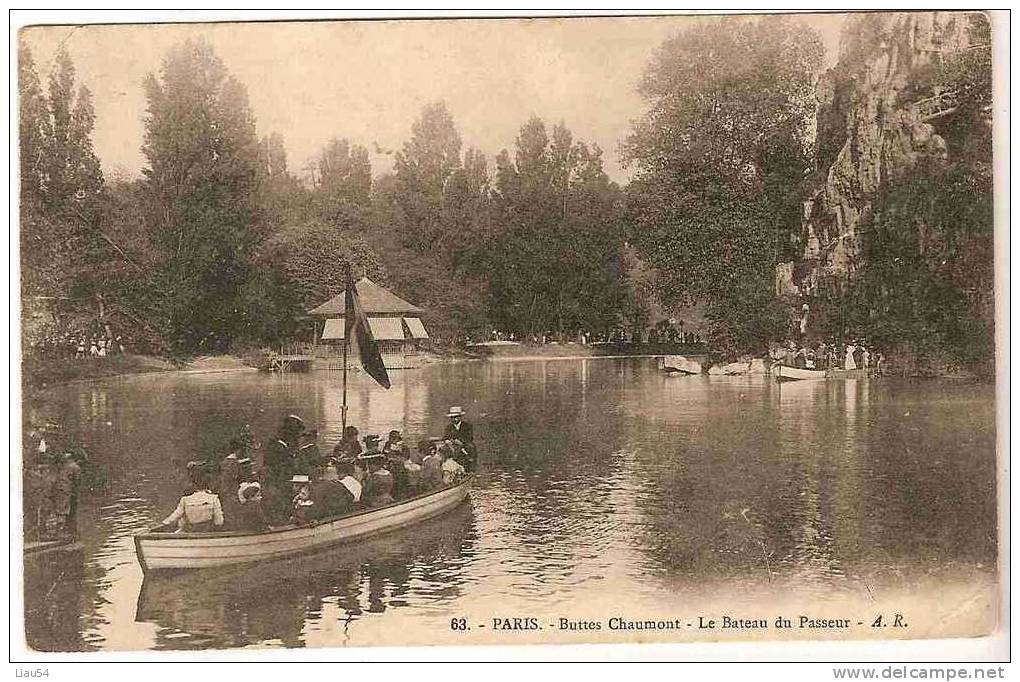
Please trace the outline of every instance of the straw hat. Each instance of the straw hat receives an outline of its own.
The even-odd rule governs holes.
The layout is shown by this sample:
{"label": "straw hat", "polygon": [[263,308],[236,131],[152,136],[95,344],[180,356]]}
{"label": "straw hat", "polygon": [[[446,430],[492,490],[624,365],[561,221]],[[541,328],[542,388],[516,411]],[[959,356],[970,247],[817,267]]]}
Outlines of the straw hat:
{"label": "straw hat", "polygon": [[260,495],[261,491],[261,485],[257,482],[242,482],[238,489],[238,499],[241,504],[244,504]]}

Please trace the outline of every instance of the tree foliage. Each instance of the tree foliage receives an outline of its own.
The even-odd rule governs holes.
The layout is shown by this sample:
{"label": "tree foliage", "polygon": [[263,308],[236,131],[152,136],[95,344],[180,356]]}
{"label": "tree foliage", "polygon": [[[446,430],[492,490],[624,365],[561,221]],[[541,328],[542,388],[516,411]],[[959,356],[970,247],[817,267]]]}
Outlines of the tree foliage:
{"label": "tree foliage", "polygon": [[494,197],[499,233],[488,247],[491,254],[490,287],[494,320],[503,328],[527,335],[553,332],[572,335],[581,329],[603,331],[616,325],[623,295],[620,287],[622,234],[619,221],[620,191],[603,171],[601,150],[573,140],[571,132],[562,124],[553,127],[551,138],[543,121],[533,117],[520,129],[513,158],[505,149],[498,157]]}
{"label": "tree foliage", "polygon": [[372,172],[367,149],[360,145],[353,145],[346,139],[333,139],[328,142],[318,158],[316,172],[314,179],[319,213],[324,219],[339,223],[349,223],[368,207],[372,185]]}
{"label": "tree foliage", "polygon": [[402,212],[405,231],[405,245],[422,251],[435,248],[442,249],[455,235],[453,230],[447,229],[443,219],[447,182],[454,173],[462,169],[461,155],[461,139],[450,113],[444,102],[436,102],[426,106],[412,127],[412,136],[395,155],[394,173],[397,189],[394,196]]}
{"label": "tree foliage", "polygon": [[44,94],[31,52],[22,44],[19,48],[19,167],[21,214],[21,257],[24,291],[40,295],[66,297],[70,295],[92,296],[103,280],[102,262],[107,255],[98,223],[105,181],[92,145],[94,118],[91,95],[85,85],[76,86],[75,69],[66,50],[59,50]]}
{"label": "tree foliage", "polygon": [[636,176],[628,191],[628,217],[634,243],[663,274],[659,282],[666,303],[706,302],[710,336],[722,354],[762,350],[766,342],[783,334],[785,323],[769,298],[773,269],[790,234],[798,230],[804,170],[810,166],[807,125],[813,106],[813,76],[820,64],[823,49],[816,35],[796,19],[780,15],[751,19],[701,22],[661,45],[638,85],[650,107],[623,146],[628,160],[636,165]]}
{"label": "tree foliage", "polygon": [[159,77],[149,74],[144,83],[148,105],[142,150],[149,164],[143,171],[150,197],[152,240],[159,255],[152,282],[160,293],[153,313],[161,320],[166,338],[177,348],[223,350],[249,326],[250,307],[259,305],[258,300],[245,300],[244,291],[253,252],[258,243],[256,194],[259,180],[259,144],[245,89],[227,70],[206,42],[189,40],[172,48],[163,62]]}

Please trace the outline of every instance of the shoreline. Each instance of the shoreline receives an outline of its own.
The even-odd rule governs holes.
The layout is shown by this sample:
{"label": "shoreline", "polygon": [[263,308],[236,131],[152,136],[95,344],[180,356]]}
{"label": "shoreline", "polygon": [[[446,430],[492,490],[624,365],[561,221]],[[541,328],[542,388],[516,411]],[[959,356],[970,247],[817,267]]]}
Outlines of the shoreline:
{"label": "shoreline", "polygon": [[[178,366],[165,359],[154,356],[130,355],[130,363],[123,367],[123,371],[108,373],[97,372],[91,375],[61,377],[59,372],[53,380],[33,381],[32,372],[26,370],[24,358],[21,367],[21,385],[23,394],[76,384],[141,376],[173,374],[186,375],[220,374],[246,372],[259,372],[259,368],[246,364],[242,357],[225,354],[193,359]],[[480,361],[502,363],[518,362],[641,359],[655,359],[665,357],[671,353],[652,353],[600,354],[561,354],[557,355],[531,354],[495,354],[478,356],[463,355],[429,354],[429,359],[419,369],[438,364]],[[941,374],[904,374],[897,372],[890,372],[876,378],[890,378],[972,380],[981,381],[983,377],[976,375],[953,373]],[[64,368],[75,367],[77,363],[108,362],[119,358],[101,359],[62,359],[58,364]],[[48,364],[51,368],[55,362],[51,360]]]}
{"label": "shoreline", "polygon": [[[245,364],[239,356],[227,355],[203,356],[178,365],[173,364],[170,360],[156,356],[130,354],[108,358],[88,358],[82,359],[64,358],[45,361],[47,369],[57,368],[51,379],[36,368],[31,368],[22,358],[20,383],[24,394],[34,391],[41,391],[63,386],[69,386],[84,383],[153,375],[182,374],[210,374],[255,371],[259,369]],[[28,362],[40,363],[40,359],[36,358]],[[59,370],[69,370],[63,375]],[[111,369],[120,371],[105,371]]]}

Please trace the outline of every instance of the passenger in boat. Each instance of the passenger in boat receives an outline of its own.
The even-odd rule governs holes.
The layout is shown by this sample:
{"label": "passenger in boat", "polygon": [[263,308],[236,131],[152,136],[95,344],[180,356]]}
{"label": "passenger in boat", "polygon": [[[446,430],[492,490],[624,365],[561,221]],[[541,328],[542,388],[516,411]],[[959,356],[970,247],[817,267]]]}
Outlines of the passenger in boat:
{"label": "passenger in boat", "polygon": [[353,505],[360,504],[362,498],[363,486],[360,480],[355,477],[356,470],[354,464],[350,462],[338,462],[337,467],[337,471],[340,478],[340,482],[349,492],[351,496]]}
{"label": "passenger in boat", "polygon": [[438,438],[431,438],[429,444],[429,449],[423,459],[420,480],[420,486],[423,491],[441,486],[443,477],[442,469],[443,459],[437,450],[438,444],[443,440]]}
{"label": "passenger in boat", "polygon": [[347,460],[352,461],[360,455],[363,451],[359,439],[359,433],[357,428],[353,426],[346,426],[341,439],[335,446],[333,452],[333,456],[339,461]]}
{"label": "passenger in boat", "polygon": [[311,476],[322,466],[322,458],[317,444],[318,434],[317,430],[310,430],[301,434],[299,438],[299,447],[296,452],[293,467],[292,466],[293,473]]}
{"label": "passenger in boat", "polygon": [[263,507],[262,486],[256,481],[242,481],[239,486],[236,496],[238,503],[238,511],[233,523],[234,529],[252,532],[262,532],[270,527]]}
{"label": "passenger in boat", "polygon": [[311,495],[310,478],[305,475],[294,475],[291,480],[292,489],[295,493],[291,501],[291,523],[298,525],[307,524],[315,519],[315,505]]}
{"label": "passenger in boat", "polygon": [[409,459],[406,447],[393,447],[386,456],[386,467],[394,477],[394,499],[400,499],[416,494],[419,484],[421,467]]}
{"label": "passenger in boat", "polygon": [[443,460],[441,465],[442,477],[442,481],[444,485],[452,485],[461,479],[466,473],[465,467],[458,462],[455,457],[455,451],[452,442],[447,441],[443,446],[439,448],[439,453]]}
{"label": "passenger in boat", "polygon": [[377,435],[372,434],[366,435],[363,439],[364,445],[364,451],[361,456],[362,459],[370,455],[382,454],[380,447],[380,437]]}
{"label": "passenger in boat", "polygon": [[452,406],[448,412],[449,422],[446,427],[444,434],[445,439],[451,441],[459,441],[462,452],[460,456],[460,462],[467,470],[472,471],[476,468],[477,452],[473,436],[473,428],[472,424],[463,419],[464,411],[461,406]]}
{"label": "passenger in boat", "polygon": [[186,464],[186,471],[190,485],[186,489],[185,495],[188,495],[198,490],[197,479],[201,474],[208,474],[208,468],[204,461],[192,460]]}
{"label": "passenger in boat", "polygon": [[399,431],[395,430],[391,430],[388,435],[387,439],[382,448],[382,453],[389,455],[394,451],[398,451],[404,453],[405,457],[409,455],[409,447],[405,444]]}
{"label": "passenger in boat", "polygon": [[232,527],[237,518],[239,509],[238,488],[242,480],[241,469],[238,458],[236,453],[232,452],[225,457],[220,466],[220,471],[215,491],[219,496],[225,520],[225,527]]}
{"label": "passenger in boat", "polygon": [[296,434],[292,433],[289,429],[281,428],[277,438],[268,444],[265,452],[264,461],[267,477],[267,483],[272,486],[283,487],[293,474],[294,455],[296,450]]}
{"label": "passenger in boat", "polygon": [[271,526],[284,525],[289,521],[291,510],[291,503],[294,493],[291,489],[289,480],[284,482],[274,481],[269,480],[266,470],[260,470],[251,480],[259,482],[261,486],[262,507],[268,522]]}
{"label": "passenger in boat", "polygon": [[366,504],[371,507],[377,507],[394,502],[394,478],[392,473],[385,468],[385,456],[380,452],[363,454],[359,459],[366,465],[367,472],[363,486],[362,496]]}
{"label": "passenger in boat", "polygon": [[337,462],[334,458],[330,457],[323,460],[316,474],[315,479],[320,480],[339,481],[339,476],[337,468]]}
{"label": "passenger in boat", "polygon": [[402,465],[407,475],[406,490],[407,496],[412,496],[418,494],[421,490],[422,466],[405,457],[403,461]]}
{"label": "passenger in boat", "polygon": [[416,451],[410,454],[411,461],[421,466],[424,460],[434,449],[433,445],[429,439],[419,440],[418,442]]}
{"label": "passenger in boat", "polygon": [[318,519],[337,516],[350,511],[353,504],[353,499],[347,488],[340,483],[337,469],[334,464],[330,463],[323,467],[319,479],[311,481],[310,488],[311,498],[314,503],[314,517]]}
{"label": "passenger in boat", "polygon": [[174,512],[162,521],[162,526],[176,525],[177,532],[208,532],[220,529],[224,523],[224,519],[219,497],[210,490],[208,475],[201,468],[195,468],[192,478],[195,491],[181,498]]}

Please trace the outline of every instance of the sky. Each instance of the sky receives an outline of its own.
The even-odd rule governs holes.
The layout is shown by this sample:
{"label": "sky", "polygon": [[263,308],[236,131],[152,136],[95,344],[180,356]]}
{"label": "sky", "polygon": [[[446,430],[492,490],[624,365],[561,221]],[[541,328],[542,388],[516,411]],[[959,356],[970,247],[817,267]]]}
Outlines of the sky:
{"label": "sky", "polygon": [[[392,152],[410,137],[412,123],[426,103],[444,99],[452,114],[465,146],[480,148],[491,160],[501,149],[512,149],[520,126],[534,114],[550,125],[564,122],[576,138],[603,148],[606,172],[615,180],[625,182],[631,173],[620,164],[619,145],[646,107],[635,86],[657,45],[700,19],[689,16],[670,17],[392,21],[218,23],[28,27],[20,35],[32,50],[41,79],[45,83],[59,45],[66,47],[76,67],[79,80],[93,91],[96,116],[94,145],[107,178],[139,175],[146,162],[140,150],[146,104],[141,84],[147,73],[157,73],[164,54],[172,45],[189,37],[206,38],[232,74],[245,84],[260,136],[276,132],[284,136],[291,171],[299,174],[331,137],[345,138],[369,148],[375,176],[392,170]],[[826,46],[826,65],[834,64],[844,14],[804,15]]]}

